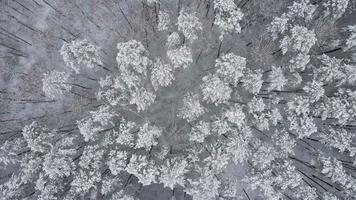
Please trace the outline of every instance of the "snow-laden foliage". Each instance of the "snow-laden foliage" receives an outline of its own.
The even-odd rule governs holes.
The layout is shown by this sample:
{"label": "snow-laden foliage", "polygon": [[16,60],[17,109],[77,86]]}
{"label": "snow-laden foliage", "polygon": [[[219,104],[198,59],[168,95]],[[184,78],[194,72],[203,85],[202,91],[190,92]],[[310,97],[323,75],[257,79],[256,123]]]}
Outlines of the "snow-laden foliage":
{"label": "snow-laden foliage", "polygon": [[[191,50],[190,48],[186,46],[183,46],[176,49],[172,49],[167,51],[167,56],[172,64],[174,68],[186,68],[190,66],[190,65],[193,61],[192,57]],[[169,46],[174,46],[174,44],[169,44]],[[173,37],[172,39],[174,40]],[[172,40],[171,42],[173,42]]]}
{"label": "snow-laden foliage", "polygon": [[100,49],[96,46],[92,44],[87,40],[74,40],[69,43],[64,43],[61,48],[60,51],[61,56],[62,54],[63,60],[68,67],[76,73],[80,73],[80,65],[84,65],[89,68],[93,68],[98,65],[103,65],[103,62],[101,61],[100,54]]}
{"label": "snow-laden foliage", "polygon": [[190,41],[193,41],[197,39],[198,37],[199,32],[202,30],[202,25],[198,17],[194,16],[197,14],[193,13],[190,13],[184,10],[181,10],[179,14],[179,16],[177,20],[178,30],[182,32],[185,37]]}
{"label": "snow-laden foliage", "polygon": [[232,90],[231,89],[228,85],[228,84],[223,82],[218,76],[211,74],[208,75],[202,78],[203,83],[201,86],[202,93],[203,97],[203,100],[209,103],[213,103],[216,105],[227,102],[230,99]]}
{"label": "snow-laden foliage", "polygon": [[199,96],[197,94],[193,94],[189,93],[183,98],[183,102],[182,105],[178,114],[181,118],[185,119],[188,121],[192,121],[196,119],[203,114],[204,114],[205,110],[205,109],[201,104],[199,100]]}
{"label": "snow-laden foliage", "polygon": [[169,64],[164,63],[159,59],[158,59],[154,62],[151,76],[151,81],[153,86],[155,90],[157,90],[159,86],[165,87],[166,86],[170,85],[174,78],[173,71],[173,67]]}
{"label": "snow-laden foliage", "polygon": [[221,76],[223,80],[236,86],[239,82],[244,73],[243,73],[246,66],[246,59],[242,57],[234,55],[235,54],[230,53],[230,54],[223,55],[223,56],[218,59],[217,59],[215,67],[218,68],[217,73]]}
{"label": "snow-laden foliage", "polygon": [[244,15],[234,2],[233,0],[214,0],[214,8],[216,12],[214,22],[215,26],[216,24],[221,31],[219,39],[223,40],[225,34],[232,33],[240,33],[241,29],[239,22],[240,22]]}
{"label": "snow-laden foliage", "polygon": [[69,85],[69,77],[70,75],[64,72],[56,71],[50,71],[52,72],[45,73],[43,79],[42,78],[42,83],[43,87],[42,88],[46,96],[50,97],[51,98],[55,98],[60,95],[62,95],[71,90],[72,87],[70,83]]}
{"label": "snow-laden foliage", "polygon": [[354,199],[356,195],[356,148],[355,144],[356,114],[356,67],[354,9],[350,0],[329,0],[321,1],[299,0],[289,1],[275,0],[253,1],[213,0],[208,1],[156,0],[108,1],[98,0],[74,1],[7,1],[2,14],[6,28],[0,27],[0,64],[0,128],[0,199],[41,199],[45,200],[106,199],[191,199],[195,200],[208,199],[307,199]]}

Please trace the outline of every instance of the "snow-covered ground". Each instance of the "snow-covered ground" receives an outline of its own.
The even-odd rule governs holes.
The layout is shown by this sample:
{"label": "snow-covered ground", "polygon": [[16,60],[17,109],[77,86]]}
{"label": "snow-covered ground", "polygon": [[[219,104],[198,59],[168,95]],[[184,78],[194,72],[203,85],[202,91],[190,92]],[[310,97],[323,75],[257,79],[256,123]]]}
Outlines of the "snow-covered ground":
{"label": "snow-covered ground", "polygon": [[145,200],[182,199],[356,199],[356,147],[355,142],[356,120],[356,0],[120,0],[80,0],[66,1],[44,0],[0,0],[0,199],[141,199]]}

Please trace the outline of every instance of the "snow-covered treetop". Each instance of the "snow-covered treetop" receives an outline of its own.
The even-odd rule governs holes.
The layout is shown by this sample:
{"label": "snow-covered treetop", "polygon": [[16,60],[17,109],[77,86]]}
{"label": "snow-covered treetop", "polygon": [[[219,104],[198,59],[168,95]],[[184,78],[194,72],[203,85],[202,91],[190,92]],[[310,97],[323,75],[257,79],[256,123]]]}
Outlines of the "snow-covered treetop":
{"label": "snow-covered treetop", "polygon": [[188,168],[188,164],[187,161],[179,159],[180,158],[177,158],[173,159],[167,159],[160,169],[160,173],[159,180],[165,187],[168,187],[172,189],[172,190],[178,185],[184,186],[185,184],[185,175],[188,171],[187,166]]}
{"label": "snow-covered treetop", "polygon": [[172,49],[167,51],[167,56],[174,68],[182,68],[184,69],[188,67],[193,61],[191,50],[190,48],[186,46],[182,46],[182,47],[176,49]]}
{"label": "snow-covered treetop", "polygon": [[144,156],[133,154],[128,165],[127,164],[126,171],[129,173],[134,175],[138,178],[139,182],[143,184],[144,186],[146,185],[150,185],[151,183],[155,183],[157,180],[157,176],[159,173],[158,169],[157,169],[152,160],[147,160],[149,159],[145,156]]}
{"label": "snow-covered treetop", "polygon": [[231,53],[229,53],[224,55],[217,59],[215,67],[217,68],[217,72],[222,79],[228,83],[230,83],[236,86],[239,82],[241,78],[244,74],[244,70],[246,66],[246,59],[244,58]]}
{"label": "snow-covered treetop", "polygon": [[190,13],[184,9],[180,11],[177,24],[178,26],[178,30],[182,32],[185,37],[191,42],[197,39],[198,39],[198,35],[199,33],[202,29],[202,25],[199,19],[196,15],[196,13]]}
{"label": "snow-covered treetop", "polygon": [[274,40],[276,40],[280,34],[284,34],[288,29],[289,25],[288,27],[289,18],[285,15],[287,14],[284,14],[280,17],[275,17],[272,22],[271,22],[267,28],[269,32],[270,32],[273,39]]}
{"label": "snow-covered treetop", "polygon": [[173,49],[178,48],[178,47],[181,43],[181,39],[179,33],[175,32],[172,33],[168,36],[166,46],[171,49]]}
{"label": "snow-covered treetop", "polygon": [[151,82],[155,90],[157,90],[159,86],[165,87],[171,84],[174,79],[173,69],[172,65],[171,65],[167,63],[163,63],[158,57],[153,64],[153,68],[151,74]]}
{"label": "snow-covered treetop", "polygon": [[311,4],[309,0],[296,0],[298,1],[294,1],[292,5],[288,7],[288,10],[287,15],[290,19],[294,20],[294,18],[298,18],[297,17],[305,19],[307,21],[311,20],[315,11],[317,7],[316,5]]}
{"label": "snow-covered treetop", "polygon": [[203,82],[201,86],[202,93],[203,97],[203,100],[209,103],[213,103],[216,105],[223,103],[225,103],[229,100],[231,96],[230,96],[232,91],[228,84],[223,82],[217,75],[213,74],[210,74],[202,78]]}
{"label": "snow-covered treetop", "polygon": [[241,11],[236,5],[233,0],[214,0],[214,9],[217,11],[215,15],[214,24],[217,25],[221,32],[219,39],[223,40],[225,34],[230,33],[240,33],[241,29],[239,22],[241,21],[244,15]]}
{"label": "snow-covered treetop", "polygon": [[162,130],[159,128],[153,125],[149,125],[147,122],[141,126],[139,131],[138,134],[137,142],[135,148],[144,148],[148,151],[151,147],[157,145],[158,142],[155,140],[162,134]]}
{"label": "snow-covered treetop", "polygon": [[149,91],[148,92],[145,88],[141,88],[136,90],[131,94],[131,98],[129,102],[131,104],[132,104],[136,105],[139,112],[144,110],[150,105],[153,103],[156,97],[157,96],[153,93]]}
{"label": "snow-covered treetop", "polygon": [[194,200],[203,199],[211,200],[215,199],[218,194],[218,189],[220,186],[220,181],[214,176],[210,173],[207,173],[197,179],[188,179],[189,185],[190,185],[185,191],[192,196]]}
{"label": "snow-covered treetop", "polygon": [[69,77],[70,75],[64,72],[56,71],[54,70],[50,72],[44,74],[44,76],[42,80],[42,85],[43,83],[42,90],[44,91],[45,95],[51,98],[54,98],[60,95],[62,95],[71,90],[72,86],[69,83]]}
{"label": "snow-covered treetop", "polygon": [[85,40],[75,40],[69,43],[64,43],[61,49],[60,48],[60,53],[66,65],[72,69],[75,73],[79,73],[80,69],[80,65],[84,65],[89,68],[93,68],[97,65],[103,65],[103,62],[101,61],[100,54],[100,49],[96,46],[90,43],[88,40],[84,39]]}
{"label": "snow-covered treetop", "polygon": [[210,129],[210,124],[207,122],[201,121],[195,125],[192,129],[189,136],[189,139],[192,141],[200,143],[203,143],[205,138],[211,134]]}
{"label": "snow-covered treetop", "polygon": [[170,21],[169,17],[169,13],[165,12],[162,10],[160,10],[158,16],[158,23],[157,27],[159,31],[165,31],[169,29]]}
{"label": "snow-covered treetop", "polygon": [[129,73],[131,72],[135,72],[144,76],[146,76],[147,72],[147,67],[151,65],[151,62],[147,55],[148,54],[141,42],[134,40],[130,40],[130,41],[117,44],[118,54],[117,52],[116,60],[119,68],[121,72],[125,72]]}
{"label": "snow-covered treetop", "polygon": [[32,151],[39,152],[43,152],[48,151],[50,147],[52,147],[51,143],[50,142],[51,137],[53,137],[54,133],[46,127],[42,126],[37,122],[33,121],[30,125],[25,126],[22,131],[22,135],[24,136],[25,142],[26,140],[28,146]]}
{"label": "snow-covered treetop", "polygon": [[300,52],[301,53],[306,54],[310,51],[311,47],[315,44],[317,40],[314,31],[309,30],[305,27],[297,25],[290,30],[291,34],[291,36],[286,36],[282,39],[280,47],[282,48],[283,55],[284,54],[288,51]]}
{"label": "snow-covered treetop", "polygon": [[251,71],[252,70],[247,70],[247,72],[245,76],[244,76],[242,80],[243,83],[243,87],[249,92],[253,94],[257,94],[260,90],[262,86],[263,82],[262,75],[263,77],[263,74],[261,70]]}
{"label": "snow-covered treetop", "polygon": [[271,71],[268,77],[270,82],[268,88],[269,91],[274,90],[282,90],[282,88],[286,85],[288,80],[287,80],[281,67],[277,67],[273,66],[272,67]]}
{"label": "snow-covered treetop", "polygon": [[347,38],[346,42],[346,46],[344,50],[349,50],[355,47],[356,45],[356,25],[352,25],[354,26],[349,26],[345,29],[349,32],[350,32],[350,36]]}
{"label": "snow-covered treetop", "polygon": [[189,121],[193,121],[203,114],[205,112],[205,108],[201,105],[199,99],[199,95],[195,94],[188,93],[183,99],[183,103],[182,106],[179,111],[178,116]]}
{"label": "snow-covered treetop", "polygon": [[349,0],[326,0],[328,1],[324,1],[322,4],[326,9],[324,10],[324,14],[325,16],[329,16],[334,20],[336,20],[340,18],[345,12],[348,6],[349,2]]}

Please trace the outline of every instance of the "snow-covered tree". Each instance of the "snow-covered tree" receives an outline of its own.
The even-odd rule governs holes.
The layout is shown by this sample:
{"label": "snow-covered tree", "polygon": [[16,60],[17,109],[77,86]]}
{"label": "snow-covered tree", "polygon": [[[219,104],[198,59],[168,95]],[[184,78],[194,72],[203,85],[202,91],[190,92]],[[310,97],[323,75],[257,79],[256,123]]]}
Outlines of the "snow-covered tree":
{"label": "snow-covered tree", "polygon": [[239,82],[241,78],[244,74],[244,70],[246,66],[246,59],[242,57],[229,53],[224,55],[217,59],[215,67],[217,68],[217,72],[221,77],[223,80],[236,86]]}
{"label": "snow-covered tree", "polygon": [[89,117],[90,118],[85,118],[78,121],[77,122],[80,134],[83,136],[85,141],[94,140],[96,139],[99,132],[100,131],[101,131],[104,129],[100,126],[96,125],[93,119]]}
{"label": "snow-covered tree", "polygon": [[126,165],[128,160],[128,157],[127,152],[118,150],[111,150],[109,153],[109,158],[107,162],[107,164],[112,174],[115,175],[119,174],[121,171],[125,170]]}
{"label": "snow-covered tree", "polygon": [[169,13],[162,10],[160,10],[159,13],[158,17],[159,19],[157,27],[159,31],[167,31],[169,29],[170,23],[170,17]]}
{"label": "snow-covered tree", "polygon": [[348,6],[349,0],[328,0],[322,3],[324,4],[322,4],[326,9],[324,10],[324,14],[325,16],[329,16],[333,19],[331,20],[336,20],[340,18],[345,12]]}
{"label": "snow-covered tree", "polygon": [[44,152],[49,150],[52,145],[51,146],[50,140],[52,136],[56,133],[54,133],[46,127],[45,126],[41,126],[38,122],[34,121],[30,125],[26,125],[22,130],[22,134],[27,144],[27,145],[32,151],[37,152]]}
{"label": "snow-covered tree", "polygon": [[196,179],[188,179],[189,185],[190,185],[185,191],[192,196],[194,200],[203,199],[213,200],[218,194],[218,189],[220,185],[220,182],[212,173],[206,172],[200,178]]}
{"label": "snow-covered tree", "polygon": [[210,124],[207,122],[201,121],[195,125],[192,129],[189,136],[189,139],[192,141],[200,143],[203,143],[205,138],[211,134],[210,129]]}
{"label": "snow-covered tree", "polygon": [[198,17],[196,17],[196,13],[190,13],[187,11],[183,9],[182,9],[179,14],[179,16],[177,20],[178,30],[182,32],[185,37],[190,41],[192,42],[197,39],[198,39],[198,35],[199,33],[202,29],[202,25]]}
{"label": "snow-covered tree", "polygon": [[280,34],[284,34],[288,29],[288,24],[289,18],[285,15],[287,14],[284,14],[280,17],[275,17],[268,27],[268,31],[270,32],[273,39],[274,40],[276,40]]}
{"label": "snow-covered tree", "polygon": [[344,50],[349,50],[355,47],[356,45],[356,25],[352,25],[354,26],[349,26],[345,29],[349,32],[350,32],[350,36],[347,38],[346,42],[346,46]]}
{"label": "snow-covered tree", "polygon": [[139,155],[133,154],[130,159],[130,161],[126,168],[126,171],[131,174],[132,174],[138,178],[139,182],[143,184],[144,185],[150,185],[151,183],[155,183],[157,180],[157,176],[159,172],[153,161],[148,159],[146,156]]}
{"label": "snow-covered tree", "polygon": [[60,95],[62,95],[71,90],[72,87],[70,83],[69,85],[69,74],[65,73],[66,72],[54,71],[50,71],[52,72],[45,73],[43,78],[42,81],[43,86],[42,87],[43,90],[46,95],[47,96],[51,98],[55,98]]}
{"label": "snow-covered tree", "polygon": [[147,76],[147,70],[148,66],[150,66],[152,62],[147,56],[148,53],[142,44],[142,43],[136,40],[130,40],[130,41],[117,44],[118,54],[117,52],[116,60],[119,68],[121,72],[125,72],[129,74],[133,72],[137,73],[143,76]]}
{"label": "snow-covered tree", "polygon": [[188,171],[187,166],[188,168],[188,164],[187,161],[176,158],[177,159],[168,159],[160,169],[159,182],[163,183],[164,186],[167,187],[171,188],[173,190],[177,185],[184,186],[185,184],[185,175]]}
{"label": "snow-covered tree", "polygon": [[174,79],[173,68],[170,64],[166,63],[163,63],[160,59],[156,59],[153,65],[153,68],[151,74],[151,81],[153,86],[155,90],[157,90],[159,86],[165,87],[171,84],[171,83]]}
{"label": "snow-covered tree", "polygon": [[203,77],[203,83],[201,86],[202,93],[203,97],[203,100],[209,103],[213,103],[216,105],[227,102],[230,99],[232,90],[231,89],[228,85],[228,84],[223,82],[219,77],[213,74],[206,75],[208,76]]}
{"label": "snow-covered tree", "polygon": [[261,70],[252,71],[248,70],[246,75],[244,76],[242,81],[243,83],[243,87],[249,92],[253,94],[257,94],[260,90],[262,86],[263,82],[262,75],[263,77],[263,74]]}
{"label": "snow-covered tree", "polygon": [[307,21],[310,21],[313,17],[313,15],[317,7],[318,6],[313,5],[309,0],[296,0],[298,1],[294,1],[292,5],[288,6],[288,9],[287,16],[293,20],[295,20],[295,18],[301,18]]}
{"label": "snow-covered tree", "polygon": [[214,10],[216,11],[215,15],[214,24],[217,25],[221,32],[219,39],[223,40],[225,34],[230,33],[240,33],[241,29],[239,22],[241,21],[244,15],[234,2],[233,0],[214,0]]}
{"label": "snow-covered tree", "polygon": [[80,65],[84,65],[89,68],[93,68],[98,65],[103,65],[103,62],[101,60],[100,53],[100,49],[96,46],[90,43],[88,40],[84,39],[85,40],[75,40],[66,44],[65,42],[60,50],[60,53],[66,65],[70,68],[76,73],[80,73]]}
{"label": "snow-covered tree", "polygon": [[137,106],[137,109],[139,112],[144,110],[149,106],[155,101],[156,95],[149,91],[148,92],[145,88],[141,88],[139,89],[138,89],[132,93],[132,96],[129,102],[131,104],[133,104]]}
{"label": "snow-covered tree", "polygon": [[347,189],[351,190],[353,194],[356,194],[356,179],[353,177],[347,174],[343,168],[342,163],[336,159],[335,158],[325,157],[321,157],[320,159],[323,166],[321,173],[325,174],[327,177],[331,178],[332,181],[340,184],[346,188]]}
{"label": "snow-covered tree", "polygon": [[[184,69],[190,66],[190,65],[193,61],[191,50],[190,48],[186,46],[182,46],[182,47],[176,49],[172,49],[167,51],[167,56],[175,69],[179,68],[183,68]],[[175,44],[170,44],[170,46],[174,45]]]}
{"label": "snow-covered tree", "polygon": [[178,47],[181,43],[181,39],[179,33],[175,32],[172,33],[168,36],[166,46],[171,49],[174,49]]}
{"label": "snow-covered tree", "polygon": [[311,102],[315,102],[319,100],[319,99],[323,97],[325,92],[321,82],[314,81],[309,83],[302,89],[305,90],[308,94],[309,92],[309,97]]}
{"label": "snow-covered tree", "polygon": [[242,107],[238,105],[234,105],[236,106],[232,107],[228,110],[224,112],[224,116],[229,122],[234,124],[235,125],[239,128],[241,129],[245,124],[246,122],[246,116],[244,112]]}
{"label": "snow-covered tree", "polygon": [[270,82],[268,88],[269,91],[274,90],[282,90],[283,87],[287,84],[287,80],[282,69],[279,67],[272,66],[271,72],[270,73],[268,77]]}
{"label": "snow-covered tree", "polygon": [[139,131],[138,133],[138,137],[137,142],[135,148],[144,148],[148,151],[151,147],[156,145],[157,143],[156,139],[162,134],[162,130],[159,128],[146,122],[146,123],[141,126]]}
{"label": "snow-covered tree", "polygon": [[189,121],[193,121],[203,114],[205,112],[205,108],[200,104],[199,97],[197,94],[194,94],[188,93],[183,99],[182,107],[179,109],[179,113],[178,116]]}
{"label": "snow-covered tree", "polygon": [[288,35],[283,38],[281,42],[280,47],[282,49],[282,53],[284,54],[288,51],[299,52],[305,54],[306,54],[310,51],[311,47],[315,44],[317,40],[314,31],[309,30],[305,27],[297,25],[295,25],[290,31],[291,35],[289,37]]}
{"label": "snow-covered tree", "polygon": [[227,144],[227,148],[226,149],[227,153],[231,156],[232,161],[237,165],[238,164],[242,164],[246,161],[250,154],[251,153],[249,147],[249,140],[251,136],[252,135],[246,134],[241,134],[235,133],[233,137],[231,139]]}

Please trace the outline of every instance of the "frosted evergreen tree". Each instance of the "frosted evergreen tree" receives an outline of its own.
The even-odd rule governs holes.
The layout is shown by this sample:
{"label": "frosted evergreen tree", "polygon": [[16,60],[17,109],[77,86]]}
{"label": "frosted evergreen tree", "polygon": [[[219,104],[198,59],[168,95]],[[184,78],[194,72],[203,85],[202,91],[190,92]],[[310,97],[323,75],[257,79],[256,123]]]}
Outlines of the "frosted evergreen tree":
{"label": "frosted evergreen tree", "polygon": [[184,9],[180,11],[179,16],[177,20],[178,30],[182,32],[185,37],[190,41],[192,42],[197,39],[198,39],[198,35],[199,33],[202,29],[202,25],[198,17],[197,18],[195,13],[190,13]]}
{"label": "frosted evergreen tree", "polygon": [[216,75],[210,74],[202,78],[203,82],[201,86],[202,93],[203,97],[203,100],[209,103],[213,103],[216,105],[227,102],[230,98],[231,92],[232,92],[231,88],[218,77]]}
{"label": "frosted evergreen tree", "polygon": [[55,98],[58,96],[65,94],[65,93],[70,91],[72,87],[69,83],[69,74],[65,73],[66,72],[54,71],[50,71],[52,72],[45,73],[43,78],[42,81],[43,86],[42,88],[44,92],[47,96],[51,98]]}
{"label": "frosted evergreen tree", "polygon": [[217,72],[221,77],[223,80],[236,86],[239,82],[241,78],[244,74],[244,70],[246,66],[246,59],[242,57],[230,53],[222,56],[218,59],[217,60],[215,66],[217,68]]}
{"label": "frosted evergreen tree", "polygon": [[93,67],[103,65],[103,63],[101,60],[100,53],[100,49],[96,46],[90,43],[88,40],[84,39],[85,40],[75,40],[69,43],[64,43],[61,49],[60,48],[60,53],[66,65],[70,68],[76,73],[78,74],[80,71],[80,65],[84,65],[89,68],[95,68]]}
{"label": "frosted evergreen tree", "polygon": [[130,161],[126,168],[127,172],[134,175],[138,178],[139,182],[143,184],[144,185],[150,185],[151,183],[155,183],[157,180],[157,176],[159,173],[153,161],[148,159],[146,156],[144,156],[133,154],[130,159]]}
{"label": "frosted evergreen tree", "polygon": [[200,104],[199,97],[197,94],[194,94],[188,93],[183,99],[182,107],[179,110],[179,114],[177,115],[188,121],[192,121],[196,119],[204,113],[206,109]]}
{"label": "frosted evergreen tree", "polygon": [[185,175],[188,171],[187,166],[188,168],[188,164],[187,161],[178,158],[176,159],[167,159],[164,164],[160,169],[159,182],[163,183],[164,186],[167,187],[171,188],[173,190],[177,185],[184,186],[185,184]]}
{"label": "frosted evergreen tree", "polygon": [[159,59],[156,59],[153,65],[153,68],[151,74],[151,81],[153,86],[155,90],[157,90],[159,86],[165,87],[171,84],[171,83],[174,79],[173,68],[170,64],[164,63]]}

